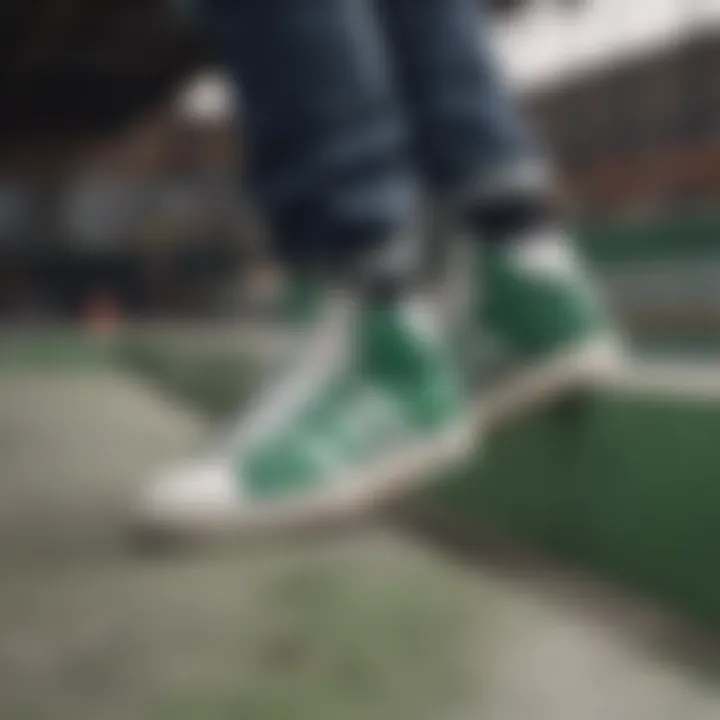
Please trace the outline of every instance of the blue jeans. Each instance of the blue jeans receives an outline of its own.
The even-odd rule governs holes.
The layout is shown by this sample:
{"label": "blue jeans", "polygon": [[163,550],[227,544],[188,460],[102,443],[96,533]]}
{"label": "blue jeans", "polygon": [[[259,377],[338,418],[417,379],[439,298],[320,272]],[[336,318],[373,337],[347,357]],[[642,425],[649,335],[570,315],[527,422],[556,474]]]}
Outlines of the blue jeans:
{"label": "blue jeans", "polygon": [[206,0],[205,14],[222,59],[241,89],[245,123],[250,146],[252,187],[273,228],[281,256],[292,263],[313,263],[323,258],[348,257],[398,232],[412,215],[420,186],[451,197],[477,181],[492,180],[493,173],[532,157],[534,150],[496,71],[486,35],[487,23],[474,0]]}

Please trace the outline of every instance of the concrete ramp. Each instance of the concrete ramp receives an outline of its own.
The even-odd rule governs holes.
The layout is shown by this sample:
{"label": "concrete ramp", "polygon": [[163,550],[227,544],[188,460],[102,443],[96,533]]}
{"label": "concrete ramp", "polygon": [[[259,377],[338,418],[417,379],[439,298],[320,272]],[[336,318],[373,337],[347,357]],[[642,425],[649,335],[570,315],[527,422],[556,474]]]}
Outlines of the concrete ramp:
{"label": "concrete ramp", "polygon": [[202,422],[130,377],[106,373],[0,373],[0,718],[27,720],[286,720],[293,717],[320,720],[658,720],[711,720],[720,716],[720,697],[708,668],[702,676],[675,657],[657,657],[625,636],[621,623],[586,615],[584,602],[549,594],[535,583],[469,571],[391,531],[374,529],[331,544],[190,557],[147,558],[130,555],[116,541],[117,510],[129,499],[146,469],[185,450],[203,434]]}
{"label": "concrete ramp", "polygon": [[112,521],[131,498],[143,473],[157,463],[169,460],[186,451],[201,435],[203,425],[196,416],[127,376],[97,369],[89,372],[10,371],[0,375],[0,494],[0,542],[18,552],[76,550],[75,541],[92,545],[110,540],[117,528]]}

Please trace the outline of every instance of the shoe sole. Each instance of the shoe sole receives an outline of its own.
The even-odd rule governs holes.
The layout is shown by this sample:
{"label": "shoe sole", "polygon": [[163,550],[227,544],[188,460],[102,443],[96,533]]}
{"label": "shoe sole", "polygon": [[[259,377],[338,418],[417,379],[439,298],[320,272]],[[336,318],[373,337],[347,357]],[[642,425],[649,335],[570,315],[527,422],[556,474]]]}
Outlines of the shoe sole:
{"label": "shoe sole", "polygon": [[515,373],[504,379],[496,386],[482,391],[480,395],[487,431],[491,432],[499,429],[517,419],[542,407],[562,400],[579,392],[597,390],[612,385],[623,373],[628,364],[620,342],[614,336],[602,335],[564,350],[541,362]]}
{"label": "shoe sole", "polygon": [[213,508],[204,513],[197,507],[169,510],[142,508],[131,524],[131,536],[142,545],[218,539],[229,537],[245,540],[275,538],[347,529],[372,514],[374,510],[387,506],[428,485],[441,473],[453,473],[470,454],[477,443],[480,432],[480,419],[475,413],[467,421],[429,442],[417,442],[392,458],[376,462],[336,480],[332,491],[306,495],[302,499],[283,503],[254,504],[251,509]]}

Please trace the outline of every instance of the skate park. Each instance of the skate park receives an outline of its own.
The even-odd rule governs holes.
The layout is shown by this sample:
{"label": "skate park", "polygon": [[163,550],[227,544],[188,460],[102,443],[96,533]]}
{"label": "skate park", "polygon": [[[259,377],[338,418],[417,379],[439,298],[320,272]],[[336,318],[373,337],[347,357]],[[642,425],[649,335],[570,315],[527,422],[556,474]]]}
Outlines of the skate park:
{"label": "skate park", "polygon": [[[7,23],[20,38],[28,27],[46,28],[17,45],[37,50],[20,59],[45,66],[31,82],[12,64],[14,84],[0,80],[1,104],[18,110],[1,119],[0,185],[0,717],[12,720],[410,719],[417,720],[711,720],[720,716],[720,584],[717,579],[720,394],[720,238],[716,100],[717,24],[711,2],[695,2],[692,18],[678,2],[614,3],[597,37],[586,14],[556,8],[498,17],[498,36],[511,76],[580,199],[580,245],[597,269],[633,351],[632,361],[589,396],[541,409],[517,425],[503,426],[489,406],[484,446],[459,470],[340,534],[294,542],[143,547],[127,531],[127,513],[155,468],[192,452],[227,416],[233,416],[290,347],[285,331],[243,294],[260,255],[229,165],[245,151],[229,127],[234,107],[224,75],[201,55],[187,26],[125,16],[124,3],[111,3],[122,43],[99,33],[113,69],[109,83],[81,31],[65,42],[75,11],[94,23],[91,5],[43,22]],[[39,113],[26,86],[38,95],[64,89],[54,113]],[[217,196],[192,179],[211,177]],[[638,34],[642,51],[625,53]]]}
{"label": "skate park", "polygon": [[653,348],[590,405],[548,409],[521,426],[492,433],[482,456],[456,478],[445,478],[424,495],[332,541],[255,548],[221,547],[155,554],[139,552],[123,538],[123,512],[153,466],[191,448],[219,416],[252,390],[254,379],[284,346],[276,330],[236,327],[218,332],[205,328],[123,332],[122,337],[62,332],[4,334],[0,374],[3,454],[2,518],[3,570],[1,704],[7,717],[233,717],[325,716],[330,717],[439,717],[453,708],[458,717],[683,717],[712,718],[718,713],[717,585],[714,578],[716,445],[719,375],[711,352],[677,355],[677,340],[668,328],[665,353]]}

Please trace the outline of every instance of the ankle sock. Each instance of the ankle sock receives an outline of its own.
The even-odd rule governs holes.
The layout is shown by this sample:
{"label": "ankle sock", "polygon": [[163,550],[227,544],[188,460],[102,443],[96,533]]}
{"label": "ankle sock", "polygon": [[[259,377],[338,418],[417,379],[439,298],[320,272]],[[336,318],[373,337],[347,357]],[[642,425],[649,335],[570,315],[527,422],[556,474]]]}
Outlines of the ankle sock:
{"label": "ankle sock", "polygon": [[526,239],[536,234],[543,235],[546,228],[558,223],[557,212],[546,198],[541,196],[531,197],[510,196],[495,199],[490,203],[478,204],[468,211],[467,221],[472,232],[479,241],[487,245],[503,245]]}

